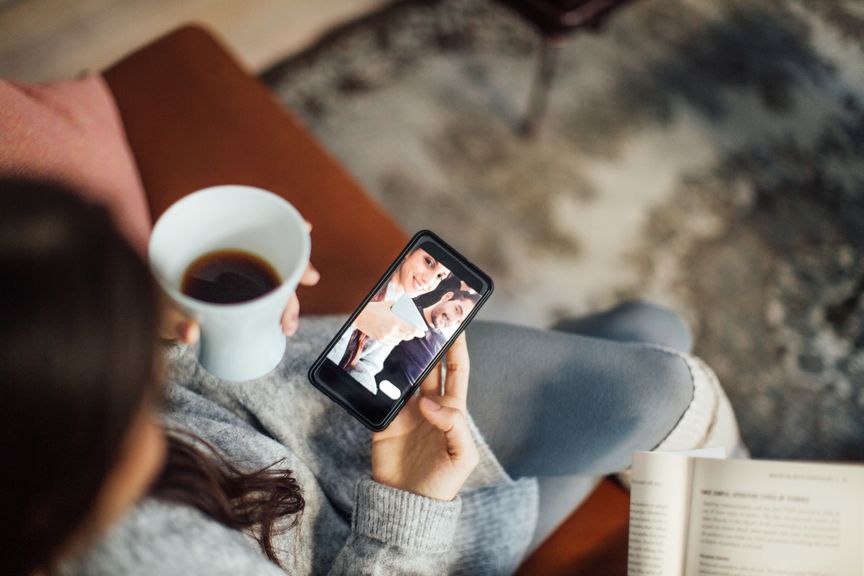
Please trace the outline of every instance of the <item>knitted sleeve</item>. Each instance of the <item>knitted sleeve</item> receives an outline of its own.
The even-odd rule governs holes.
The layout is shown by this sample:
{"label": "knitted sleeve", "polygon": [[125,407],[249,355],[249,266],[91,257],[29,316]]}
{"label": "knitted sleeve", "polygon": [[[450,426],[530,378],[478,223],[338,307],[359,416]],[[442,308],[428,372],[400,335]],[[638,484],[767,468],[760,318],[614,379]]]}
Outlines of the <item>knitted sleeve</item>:
{"label": "knitted sleeve", "polygon": [[449,502],[439,501],[382,485],[370,479],[362,479],[357,482],[355,492],[355,502],[351,534],[335,561],[329,573],[333,575],[349,574],[356,575],[440,574],[447,571],[447,556],[457,526],[462,504],[459,498]]}

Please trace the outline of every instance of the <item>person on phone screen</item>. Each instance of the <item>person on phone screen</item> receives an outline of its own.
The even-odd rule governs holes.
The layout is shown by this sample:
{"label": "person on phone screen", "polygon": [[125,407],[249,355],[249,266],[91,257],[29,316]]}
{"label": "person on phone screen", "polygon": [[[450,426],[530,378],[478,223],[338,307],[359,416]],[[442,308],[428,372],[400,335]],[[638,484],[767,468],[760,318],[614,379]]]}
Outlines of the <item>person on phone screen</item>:
{"label": "person on phone screen", "polygon": [[[448,335],[444,332],[462,322],[479,300],[479,293],[467,290],[446,291],[441,301],[423,310],[424,318],[430,328],[423,337],[403,341],[395,347],[386,358],[382,371],[387,374],[401,373],[406,379],[408,384],[414,384],[420,375],[424,371],[446,342]],[[390,379],[399,381],[398,377]]]}
{"label": "person on phone screen", "polygon": [[422,248],[416,248],[405,257],[384,287],[377,292],[352,323],[355,331],[351,333],[349,355],[345,364],[353,364],[360,353],[364,342],[368,338],[395,343],[418,336],[416,329],[391,312],[392,305],[404,294],[413,298],[433,291],[444,280],[453,276],[450,270],[443,264]]}

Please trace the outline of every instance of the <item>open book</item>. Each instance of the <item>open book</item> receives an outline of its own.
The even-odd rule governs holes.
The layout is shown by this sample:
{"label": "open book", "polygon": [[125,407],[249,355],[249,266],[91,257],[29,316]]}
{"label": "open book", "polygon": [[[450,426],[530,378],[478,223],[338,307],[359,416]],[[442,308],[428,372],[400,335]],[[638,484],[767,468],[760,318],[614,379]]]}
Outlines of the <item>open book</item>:
{"label": "open book", "polygon": [[727,460],[687,457],[672,453],[635,453],[632,470],[628,576],[864,576],[864,466],[751,460]]}

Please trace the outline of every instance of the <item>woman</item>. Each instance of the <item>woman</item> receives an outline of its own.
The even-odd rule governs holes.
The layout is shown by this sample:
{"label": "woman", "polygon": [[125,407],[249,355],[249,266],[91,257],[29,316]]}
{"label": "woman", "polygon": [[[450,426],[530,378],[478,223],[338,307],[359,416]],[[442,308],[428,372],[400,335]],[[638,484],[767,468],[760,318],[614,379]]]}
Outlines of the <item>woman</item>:
{"label": "woman", "polygon": [[391,308],[398,298],[408,293],[412,298],[433,291],[441,281],[451,276],[451,272],[440,262],[422,248],[416,248],[403,259],[388,281],[373,297],[358,315],[353,324],[355,330],[346,333],[331,351],[331,359],[344,369],[349,370],[355,366],[369,339],[392,346],[402,341],[424,336],[422,331],[415,328],[392,312]]}
{"label": "woman", "polygon": [[[608,339],[479,323],[469,336],[475,371],[470,407],[478,424],[467,417],[468,357],[464,339],[449,352],[443,386],[438,372],[423,384],[422,391],[384,433],[371,435],[305,382],[304,371],[342,319],[304,321],[277,372],[253,383],[221,383],[200,370],[189,351],[171,347],[165,372],[157,339],[158,297],[145,265],[123,244],[103,210],[80,202],[55,186],[0,182],[0,269],[3,276],[0,428],[7,468],[2,513],[10,529],[0,574],[207,574],[508,572],[520,562],[536,526],[538,476],[601,474],[627,467],[631,450],[651,448],[677,437],[683,422],[692,437],[704,412],[691,406],[706,374],[683,355],[649,346],[614,341],[662,337],[666,344],[686,344],[687,333],[666,312],[635,323],[626,321],[654,309],[638,307],[566,327]],[[518,367],[500,360],[515,350],[523,351]],[[540,480],[541,515],[544,497]]]}

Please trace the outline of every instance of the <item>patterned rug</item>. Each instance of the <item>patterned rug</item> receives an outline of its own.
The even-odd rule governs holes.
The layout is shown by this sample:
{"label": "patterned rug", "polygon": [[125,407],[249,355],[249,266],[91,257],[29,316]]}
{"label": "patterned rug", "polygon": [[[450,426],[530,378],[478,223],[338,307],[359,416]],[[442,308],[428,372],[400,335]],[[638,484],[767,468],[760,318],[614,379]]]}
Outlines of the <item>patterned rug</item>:
{"label": "patterned rug", "polygon": [[538,138],[526,141],[514,131],[524,111],[540,43],[537,34],[512,12],[489,0],[404,1],[332,34],[310,50],[275,67],[264,76],[280,97],[408,231],[428,227],[449,239],[495,278],[497,291],[484,316],[539,326],[628,298],[643,297],[674,307],[693,324],[697,352],[716,369],[736,408],[747,443],[760,457],[864,460],[864,66],[864,5],[851,1],[796,0],[638,0],[613,16],[600,34],[573,34],[561,47],[545,125]]}

